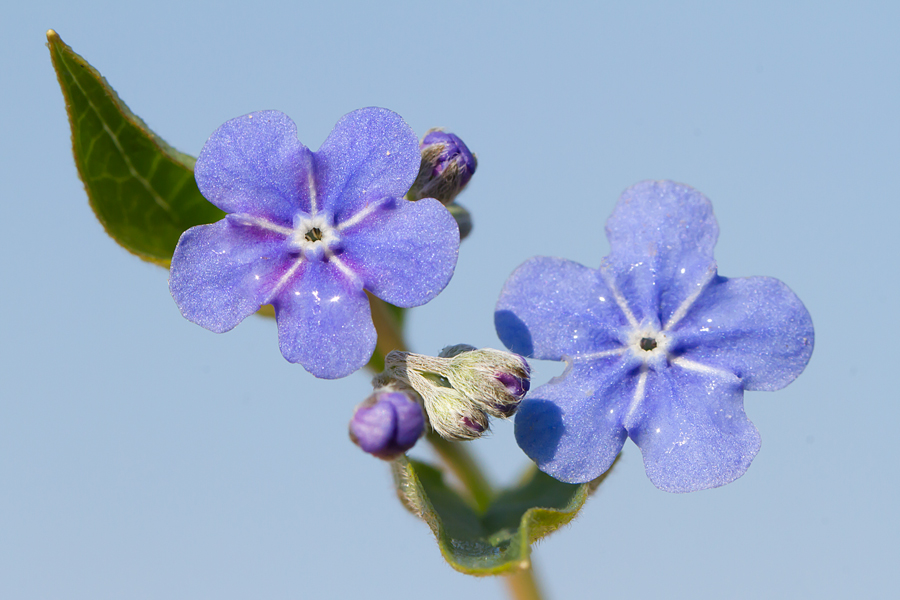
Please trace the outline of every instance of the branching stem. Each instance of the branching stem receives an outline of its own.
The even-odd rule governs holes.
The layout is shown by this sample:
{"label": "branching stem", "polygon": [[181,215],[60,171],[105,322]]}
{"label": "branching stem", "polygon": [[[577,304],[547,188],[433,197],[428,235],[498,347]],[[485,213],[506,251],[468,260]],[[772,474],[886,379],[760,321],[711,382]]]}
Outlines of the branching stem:
{"label": "branching stem", "polygon": [[[452,442],[444,439],[430,430],[426,438],[449,470],[457,477],[479,512],[485,512],[493,498],[494,492],[490,483],[475,458],[463,442]],[[392,314],[390,309],[382,300],[370,295],[371,314],[378,337],[376,353],[382,359],[380,368],[383,368],[383,359],[391,350],[408,351],[398,319]],[[533,568],[530,564],[526,568],[515,571],[505,576],[509,596],[513,600],[542,600],[543,597],[537,583]],[[372,361],[369,366],[374,369],[378,366]]]}

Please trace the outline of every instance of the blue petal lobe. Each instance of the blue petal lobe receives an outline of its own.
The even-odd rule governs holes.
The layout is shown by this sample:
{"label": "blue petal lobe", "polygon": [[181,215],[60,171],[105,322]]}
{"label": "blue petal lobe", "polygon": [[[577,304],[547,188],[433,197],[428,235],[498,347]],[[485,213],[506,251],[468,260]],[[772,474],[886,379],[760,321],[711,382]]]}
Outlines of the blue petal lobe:
{"label": "blue petal lobe", "polygon": [[399,115],[387,109],[371,107],[353,111],[340,119],[326,140],[315,154],[318,208],[333,214],[337,222],[344,221],[370,203],[388,197],[398,198],[404,196],[417,176],[421,160],[417,136]]}
{"label": "blue petal lobe", "polygon": [[496,307],[495,324],[499,338],[510,350],[524,356],[548,360],[560,360],[565,356],[575,357],[622,346],[622,329],[628,324],[613,295],[598,271],[564,259],[549,257],[534,257],[519,266],[505,283]]}
{"label": "blue petal lobe", "polygon": [[604,260],[602,269],[613,278],[622,295],[627,301],[637,321],[658,320],[663,327],[687,300],[715,274],[713,251],[718,235],[718,227],[709,200],[701,193],[688,186],[669,181],[645,181],[629,188],[621,196],[605,227],[612,251]]}
{"label": "blue petal lobe", "polygon": [[743,390],[738,379],[727,373],[691,370],[673,365],[660,371],[649,371],[643,400],[639,405],[635,414],[628,417],[628,433],[642,451],[647,475],[658,488],[671,492],[687,492],[721,486],[733,481],[744,474],[760,448],[760,438],[757,430],[743,410]]}
{"label": "blue petal lobe", "polygon": [[278,111],[261,111],[230,120],[217,129],[205,144],[195,166],[195,177],[202,195],[218,207],[228,213],[244,213],[272,220],[283,226],[291,226],[293,216],[299,208],[309,213],[309,186],[312,154],[297,138],[296,126],[288,116]]}
{"label": "blue petal lobe", "polygon": [[288,361],[299,363],[316,377],[330,379],[347,376],[365,365],[373,353],[377,337],[371,318],[368,299],[356,280],[351,279],[331,262],[309,259],[293,279],[272,301],[276,314],[281,352]]}
{"label": "blue petal lobe", "polygon": [[518,444],[542,471],[564,482],[581,483],[594,479],[609,468],[620,451],[627,436],[622,421],[634,389],[633,367],[620,357],[572,364],[563,375],[532,391],[520,405],[515,421],[515,435]]}
{"label": "blue petal lobe", "polygon": [[676,345],[673,350],[687,358],[708,366],[730,371],[742,380],[744,389],[773,391],[786,386],[803,371],[811,356],[814,344],[814,331],[811,317],[802,302],[785,284],[775,278],[757,277],[728,279],[719,277],[698,298],[685,317],[675,328]]}
{"label": "blue petal lobe", "polygon": [[459,232],[455,220],[441,203],[432,199],[425,199],[414,202],[393,199],[381,204],[357,224],[341,231],[343,252],[339,258],[363,279],[366,289],[383,300],[400,307],[412,307],[424,304],[438,295],[450,281],[456,265],[459,246]]}
{"label": "blue petal lobe", "polygon": [[170,291],[182,314],[189,320],[217,333],[228,331],[267,302],[268,292],[287,268],[286,259],[283,253],[283,237],[268,231],[238,223],[229,216],[217,223],[193,227],[182,234],[174,253],[171,265],[169,283]]}

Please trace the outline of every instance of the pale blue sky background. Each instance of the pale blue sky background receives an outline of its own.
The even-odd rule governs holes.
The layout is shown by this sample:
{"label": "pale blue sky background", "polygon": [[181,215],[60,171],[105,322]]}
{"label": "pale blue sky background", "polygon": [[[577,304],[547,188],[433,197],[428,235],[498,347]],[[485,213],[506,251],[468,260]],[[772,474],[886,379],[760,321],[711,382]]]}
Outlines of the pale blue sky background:
{"label": "pale blue sky background", "polygon": [[[369,391],[366,374],[324,383],[280,358],[273,322],[253,317],[228,334],[214,335],[182,319],[166,288],[166,272],[131,256],[106,237],[90,210],[74,167],[62,99],[43,40],[51,27],[104,74],[134,111],[173,145],[196,156],[211,131],[230,118],[259,109],[279,108],[297,121],[301,141],[316,149],[340,116],[361,106],[380,105],[400,112],[420,135],[432,126],[447,125],[479,153],[479,171],[461,200],[474,214],[475,232],[463,245],[456,277],[439,299],[411,314],[411,342],[424,353],[458,342],[497,347],[491,313],[501,286],[514,267],[535,254],[562,256],[596,267],[608,248],[602,226],[621,190],[645,178],[670,178],[693,185],[711,198],[722,229],[716,257],[725,276],[770,275],[785,280],[807,305],[816,325],[817,347],[805,375],[780,393],[747,393],[745,407],[762,434],[763,448],[744,478],[723,488],[679,496],[657,491],[645,476],[637,449],[629,442],[619,467],[575,523],[536,547],[535,563],[550,598],[886,598],[897,592],[900,551],[897,351],[900,130],[900,5],[892,2],[625,3],[467,2],[205,3],[35,0],[6,6],[0,27],[2,74],[0,152],[2,323],[0,327],[0,597],[13,599],[410,598],[501,597],[501,581],[460,576],[444,563],[427,527],[405,512],[395,499],[386,465],[360,452],[345,437],[350,411]],[[502,422],[491,439],[473,444],[497,478],[512,480],[527,462]],[[557,365],[538,364],[539,381],[558,373]]]}

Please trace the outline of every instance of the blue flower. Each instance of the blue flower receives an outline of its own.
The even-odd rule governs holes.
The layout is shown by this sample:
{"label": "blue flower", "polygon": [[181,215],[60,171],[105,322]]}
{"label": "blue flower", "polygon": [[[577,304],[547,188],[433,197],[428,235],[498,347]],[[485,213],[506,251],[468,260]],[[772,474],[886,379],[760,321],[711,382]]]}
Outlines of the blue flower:
{"label": "blue flower", "polygon": [[695,190],[678,183],[649,181],[625,190],[606,225],[611,251],[597,271],[560,258],[535,257],[521,265],[505,283],[494,316],[500,339],[513,351],[533,358],[568,361],[565,373],[533,391],[520,406],[514,429],[519,446],[547,473],[565,482],[588,482],[608,469],[629,436],[641,449],[647,474],[656,487],[670,492],[685,492],[724,485],[743,475],[760,447],[759,434],[743,410],[743,390],[778,390],[794,380],[805,367],[813,351],[814,333],[810,315],[795,294],[776,278],[756,277],[728,279],[718,275],[712,252],[719,232],[709,200]]}
{"label": "blue flower", "polygon": [[444,207],[433,198],[412,202],[402,199],[419,172],[420,160],[418,141],[412,129],[396,113],[380,108],[364,108],[343,116],[318,151],[312,152],[297,140],[296,125],[284,114],[273,110],[254,113],[226,122],[209,138],[196,163],[195,174],[199,189],[208,200],[229,214],[217,223],[190,228],[181,236],[172,260],[169,288],[184,317],[214,332],[226,332],[264,305],[274,305],[281,352],[288,361],[299,363],[318,378],[344,377],[365,365],[375,349],[376,338],[366,291],[401,308],[422,305],[435,297],[449,282],[456,264],[459,242],[458,226]]}

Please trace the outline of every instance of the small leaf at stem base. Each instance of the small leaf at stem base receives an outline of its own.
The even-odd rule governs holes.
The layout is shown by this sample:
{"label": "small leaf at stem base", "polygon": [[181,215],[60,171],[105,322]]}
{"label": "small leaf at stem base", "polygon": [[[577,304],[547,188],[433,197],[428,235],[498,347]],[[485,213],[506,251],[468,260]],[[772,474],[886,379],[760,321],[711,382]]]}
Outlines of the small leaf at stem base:
{"label": "small leaf at stem base", "polygon": [[399,497],[404,505],[428,524],[436,538],[442,555],[454,569],[467,574],[480,576],[506,573],[530,566],[530,545],[572,520],[608,472],[594,481],[583,484],[569,484],[558,481],[534,468],[530,469],[520,484],[497,494],[482,514],[455,490],[446,485],[441,471],[429,465],[403,457],[392,464]]}

